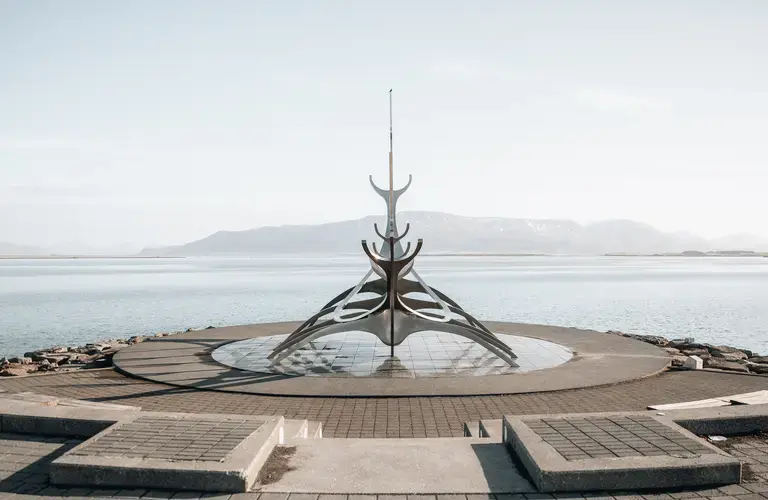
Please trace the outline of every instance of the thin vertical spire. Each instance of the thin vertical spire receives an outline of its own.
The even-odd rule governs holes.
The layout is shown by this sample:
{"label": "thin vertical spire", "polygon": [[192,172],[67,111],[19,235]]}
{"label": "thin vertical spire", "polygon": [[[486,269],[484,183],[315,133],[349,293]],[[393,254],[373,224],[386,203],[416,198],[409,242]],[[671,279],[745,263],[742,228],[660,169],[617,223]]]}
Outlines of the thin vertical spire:
{"label": "thin vertical spire", "polygon": [[390,235],[394,236],[395,227],[394,224],[394,199],[393,176],[393,130],[392,107],[392,88],[389,91],[389,117],[390,121],[389,136],[390,145],[389,158],[389,214],[388,213],[389,219]]}

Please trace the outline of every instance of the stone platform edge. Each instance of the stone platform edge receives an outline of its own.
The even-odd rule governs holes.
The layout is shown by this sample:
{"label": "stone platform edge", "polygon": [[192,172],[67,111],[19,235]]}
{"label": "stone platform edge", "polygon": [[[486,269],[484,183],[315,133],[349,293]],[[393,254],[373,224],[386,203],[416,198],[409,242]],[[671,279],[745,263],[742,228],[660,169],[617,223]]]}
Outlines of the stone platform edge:
{"label": "stone platform edge", "polygon": [[[619,490],[648,489],[650,483],[652,488],[675,488],[738,483],[741,479],[741,462],[695,434],[741,435],[768,430],[768,404],[666,411],[584,413],[527,415],[523,416],[505,415],[502,420],[502,442],[518,457],[539,491],[546,492],[558,491]],[[699,455],[684,466],[674,457],[644,457],[633,459],[634,463],[629,465],[628,460],[604,459],[591,459],[592,465],[588,468],[576,461],[567,461],[531,429],[524,425],[526,421],[563,418],[571,419],[634,416],[645,415],[676,429],[682,434],[706,446],[712,453]]]}
{"label": "stone platform edge", "polygon": [[142,412],[117,423],[70,450],[52,462],[50,468],[50,483],[60,486],[87,486],[102,488],[140,488],[240,493],[247,492],[256,481],[258,473],[272,451],[282,440],[284,417],[236,417],[263,422],[262,426],[243,440],[222,461],[187,461],[129,457],[79,454],[91,443],[142,416],[158,416],[184,419],[190,417],[199,418],[212,417],[221,419],[222,415],[181,414]]}
{"label": "stone platform edge", "polygon": [[666,371],[672,359],[664,350],[642,341],[597,331],[544,325],[488,321],[487,326],[497,333],[511,334],[553,342],[569,348],[575,355],[570,361],[549,369],[514,374],[465,377],[400,378],[284,376],[243,371],[217,363],[210,354],[217,348],[229,342],[293,331],[299,324],[294,322],[272,323],[225,327],[209,330],[186,332],[172,337],[153,339],[120,350],[113,359],[115,370],[123,375],[177,387],[189,387],[202,390],[278,396],[367,398],[372,397],[434,397],[500,395],[547,392],[610,385],[654,376]]}

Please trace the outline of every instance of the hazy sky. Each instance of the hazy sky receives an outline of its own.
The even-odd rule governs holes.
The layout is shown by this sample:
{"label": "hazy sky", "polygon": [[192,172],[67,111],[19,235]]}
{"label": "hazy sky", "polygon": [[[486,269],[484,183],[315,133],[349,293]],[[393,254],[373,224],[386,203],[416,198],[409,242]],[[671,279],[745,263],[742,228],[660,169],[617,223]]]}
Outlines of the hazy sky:
{"label": "hazy sky", "polygon": [[383,211],[383,204],[366,183],[369,173],[382,185],[387,183],[388,119],[387,90],[395,88],[395,184],[403,184],[411,172],[415,179],[399,208],[446,211],[463,215],[575,219],[581,222],[612,218],[636,219],[666,230],[687,230],[709,237],[748,230],[768,237],[768,28],[768,2],[763,0],[557,1],[191,1],[24,1],[0,0],[0,241],[48,245],[75,240],[110,245],[128,241],[135,246],[180,243],[220,230],[349,219]]}

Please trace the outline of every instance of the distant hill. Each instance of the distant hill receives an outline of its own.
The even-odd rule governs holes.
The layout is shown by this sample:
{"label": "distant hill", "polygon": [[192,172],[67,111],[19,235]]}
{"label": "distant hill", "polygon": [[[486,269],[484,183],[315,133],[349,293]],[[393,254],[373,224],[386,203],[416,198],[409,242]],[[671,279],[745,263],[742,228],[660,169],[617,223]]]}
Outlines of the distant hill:
{"label": "distant hill", "polygon": [[25,245],[18,245],[11,243],[0,241],[0,256],[37,256],[48,255],[48,252],[44,248]]}
{"label": "distant hill", "polygon": [[[412,228],[405,240],[424,239],[423,253],[526,253],[592,255],[610,253],[650,254],[655,253],[675,253],[690,250],[768,250],[768,244],[751,235],[740,235],[711,241],[686,233],[665,233],[645,224],[628,220],[610,220],[584,225],[569,220],[468,217],[436,212],[413,211],[398,214],[398,225],[402,232],[408,222]],[[179,246],[143,249],[140,256],[209,256],[266,254],[353,253],[360,252],[360,239],[380,243],[372,228],[375,221],[383,231],[384,217],[369,216],[361,219],[314,225],[298,225],[260,228],[242,231],[219,231],[205,238]]]}
{"label": "distant hill", "polygon": [[21,245],[5,242],[0,242],[0,257],[18,256],[31,257],[66,256],[122,256],[136,254],[137,248],[127,244],[106,246],[102,247],[94,247],[78,242],[68,242],[48,247],[43,247],[27,245]]}

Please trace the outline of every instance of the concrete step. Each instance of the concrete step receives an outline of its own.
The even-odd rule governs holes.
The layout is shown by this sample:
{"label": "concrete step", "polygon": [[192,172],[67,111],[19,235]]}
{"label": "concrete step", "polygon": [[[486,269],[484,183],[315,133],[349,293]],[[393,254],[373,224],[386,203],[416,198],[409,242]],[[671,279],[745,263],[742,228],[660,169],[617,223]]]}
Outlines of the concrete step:
{"label": "concrete step", "polygon": [[474,438],[480,437],[479,421],[468,421],[463,424],[463,433],[464,437],[476,437]]}
{"label": "concrete step", "polygon": [[323,436],[322,427],[322,423],[317,421],[308,421],[307,439],[321,439]]}
{"label": "concrete step", "polygon": [[350,439],[326,438],[313,440],[296,440],[283,451],[282,461],[263,465],[266,470],[278,469],[284,473],[270,484],[254,485],[261,492],[320,493],[397,494],[474,493],[478,494],[497,493],[535,493],[535,487],[520,473],[504,445],[477,438]]}
{"label": "concrete step", "polygon": [[307,439],[308,433],[308,420],[300,420],[293,419],[284,421],[282,437],[279,444],[283,444],[288,441],[299,439]]}
{"label": "concrete step", "polygon": [[495,442],[502,442],[502,429],[503,427],[501,419],[484,419],[479,421],[479,437],[488,438]]}

